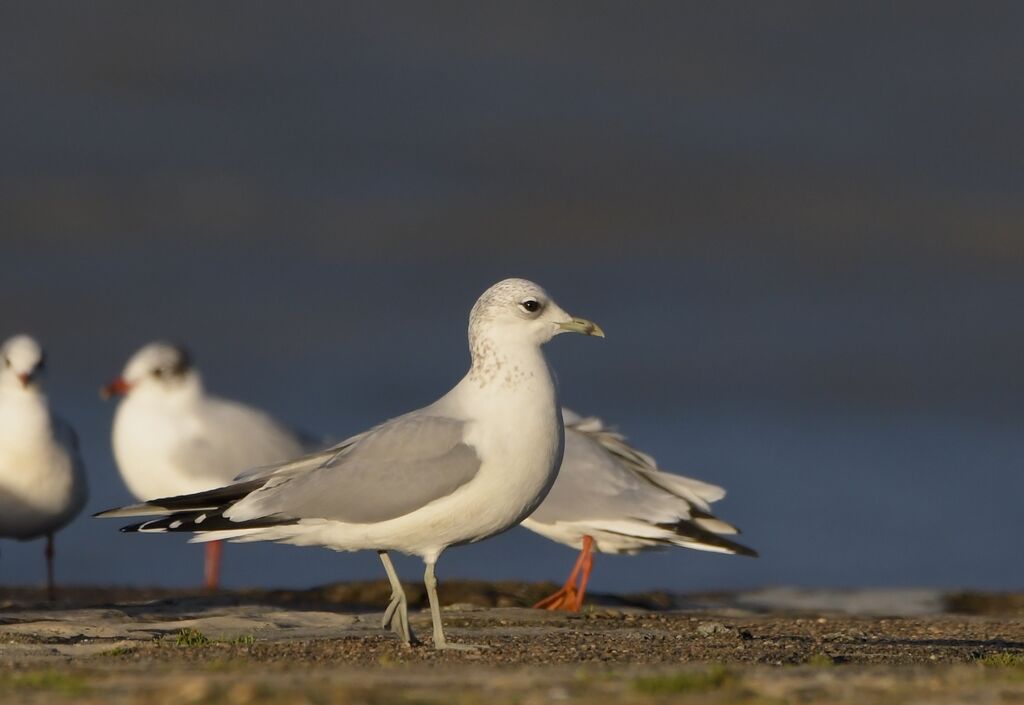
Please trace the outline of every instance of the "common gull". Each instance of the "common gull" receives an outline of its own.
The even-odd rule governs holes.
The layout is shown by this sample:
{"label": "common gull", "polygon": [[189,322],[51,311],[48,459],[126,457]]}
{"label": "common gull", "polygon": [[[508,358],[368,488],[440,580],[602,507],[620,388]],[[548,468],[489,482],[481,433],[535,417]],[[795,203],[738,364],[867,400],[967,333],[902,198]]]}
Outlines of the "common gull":
{"label": "common gull", "polygon": [[437,598],[435,564],[446,547],[480,541],[513,527],[534,512],[554,482],[563,452],[564,430],[556,388],[541,346],[561,332],[603,336],[601,329],[590,321],[570,316],[538,285],[522,279],[507,279],[486,290],[471,310],[469,325],[470,370],[453,389],[433,404],[386,422],[329,449],[285,463],[244,473],[230,486],[184,497],[162,499],[104,513],[107,517],[164,513],[162,518],[124,528],[129,531],[198,531],[193,540],[275,541],[300,545],[319,545],[342,551],[371,549],[379,552],[393,591],[383,622],[408,645],[415,639],[409,627],[406,598],[388,554],[389,550],[420,556],[426,564],[424,578],[431,609],[435,649],[468,647],[446,642]]}

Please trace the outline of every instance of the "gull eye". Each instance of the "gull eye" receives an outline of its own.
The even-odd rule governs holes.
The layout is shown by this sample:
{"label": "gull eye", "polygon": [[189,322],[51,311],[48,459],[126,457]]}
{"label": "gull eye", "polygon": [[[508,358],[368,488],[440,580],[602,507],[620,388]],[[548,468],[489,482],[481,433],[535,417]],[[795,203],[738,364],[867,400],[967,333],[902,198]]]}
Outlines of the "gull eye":
{"label": "gull eye", "polygon": [[525,300],[520,303],[520,307],[526,311],[530,313],[535,313],[540,310],[541,304],[536,300],[531,298]]}
{"label": "gull eye", "polygon": [[152,372],[152,376],[159,379],[163,377],[164,373],[164,369],[162,368],[155,368]]}

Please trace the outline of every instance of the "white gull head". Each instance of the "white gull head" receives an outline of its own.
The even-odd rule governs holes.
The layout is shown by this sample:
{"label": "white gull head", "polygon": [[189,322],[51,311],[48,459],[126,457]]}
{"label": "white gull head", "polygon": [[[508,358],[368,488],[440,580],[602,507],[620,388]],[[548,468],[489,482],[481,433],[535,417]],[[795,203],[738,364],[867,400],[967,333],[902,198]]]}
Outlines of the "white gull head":
{"label": "white gull head", "polygon": [[595,324],[587,320],[573,317],[556,304],[541,286],[526,279],[511,278],[499,282],[488,289],[479,297],[470,314],[469,329],[469,340],[474,363],[490,355],[495,345],[522,344],[539,347],[559,333],[572,332],[603,337],[603,331]]}
{"label": "white gull head", "polygon": [[190,355],[183,347],[165,342],[153,342],[142,347],[129,360],[120,376],[100,391],[104,399],[113,396],[139,393],[148,394],[195,393],[201,391],[201,382]]}
{"label": "white gull head", "polygon": [[45,369],[45,353],[37,341],[28,335],[21,334],[9,338],[0,349],[2,357],[2,369],[0,369],[0,388],[27,389],[37,387],[39,379]]}

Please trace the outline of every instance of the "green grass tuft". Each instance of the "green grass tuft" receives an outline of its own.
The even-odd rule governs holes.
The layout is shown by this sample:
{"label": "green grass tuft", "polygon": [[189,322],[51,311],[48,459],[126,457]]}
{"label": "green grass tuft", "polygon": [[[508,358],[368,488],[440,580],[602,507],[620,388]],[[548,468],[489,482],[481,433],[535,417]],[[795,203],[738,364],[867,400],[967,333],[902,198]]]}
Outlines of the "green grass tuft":
{"label": "green grass tuft", "polygon": [[181,629],[176,638],[176,645],[179,647],[201,647],[209,645],[212,641],[204,634],[198,630],[190,628]]}
{"label": "green grass tuft", "polygon": [[666,694],[709,691],[721,688],[729,684],[735,680],[735,676],[723,666],[715,665],[705,670],[699,671],[687,671],[666,675],[650,676],[638,678],[633,681],[633,689],[646,694]]}
{"label": "green grass tuft", "polygon": [[135,652],[136,648],[132,646],[118,646],[102,653],[101,656],[114,657],[118,657],[131,654]]}
{"label": "green grass tuft", "polygon": [[1024,653],[998,652],[987,654],[978,661],[987,667],[1000,668],[1020,668],[1024,667]]}
{"label": "green grass tuft", "polygon": [[254,645],[255,641],[255,637],[251,634],[247,635],[242,635],[235,638],[228,642],[236,646],[246,647],[250,647]]}
{"label": "green grass tuft", "polygon": [[823,653],[813,654],[806,662],[806,665],[818,668],[829,668],[837,664],[833,658]]}

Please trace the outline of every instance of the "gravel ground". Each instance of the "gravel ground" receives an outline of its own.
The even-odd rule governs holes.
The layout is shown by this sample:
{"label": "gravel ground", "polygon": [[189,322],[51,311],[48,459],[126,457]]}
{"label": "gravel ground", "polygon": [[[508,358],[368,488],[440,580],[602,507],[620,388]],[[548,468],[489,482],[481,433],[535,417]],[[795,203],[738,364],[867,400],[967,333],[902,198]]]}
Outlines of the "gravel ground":
{"label": "gravel ground", "polygon": [[[406,649],[378,629],[381,584],[367,583],[297,593],[248,591],[211,597],[130,590],[69,590],[55,607],[41,603],[32,591],[8,591],[0,596],[0,703],[161,703],[468,703],[625,702],[783,703],[1024,702],[1024,618],[1014,595],[960,597],[965,613],[889,618],[804,613],[754,612],[731,608],[659,611],[634,605],[663,601],[662,597],[605,598],[579,615],[552,614],[503,604],[542,592],[547,586],[457,584],[452,588],[463,600],[444,610],[449,639],[486,646],[475,653],[435,652],[428,647]],[[412,615],[413,626],[429,643],[429,613],[418,610]]]}

